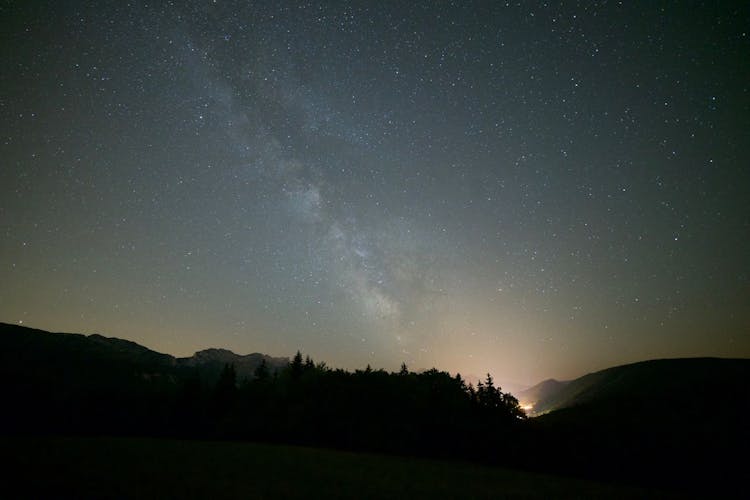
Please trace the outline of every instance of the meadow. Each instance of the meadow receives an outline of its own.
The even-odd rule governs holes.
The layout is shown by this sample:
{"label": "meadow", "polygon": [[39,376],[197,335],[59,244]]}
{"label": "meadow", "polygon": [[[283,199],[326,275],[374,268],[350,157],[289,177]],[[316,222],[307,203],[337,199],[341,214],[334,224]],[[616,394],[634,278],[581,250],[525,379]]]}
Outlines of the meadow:
{"label": "meadow", "polygon": [[300,447],[219,441],[191,441],[159,439],[89,437],[5,437],[0,440],[4,454],[11,461],[2,469],[4,490],[17,498],[317,498],[625,498],[660,496],[658,492],[610,484],[460,462],[358,453]]}

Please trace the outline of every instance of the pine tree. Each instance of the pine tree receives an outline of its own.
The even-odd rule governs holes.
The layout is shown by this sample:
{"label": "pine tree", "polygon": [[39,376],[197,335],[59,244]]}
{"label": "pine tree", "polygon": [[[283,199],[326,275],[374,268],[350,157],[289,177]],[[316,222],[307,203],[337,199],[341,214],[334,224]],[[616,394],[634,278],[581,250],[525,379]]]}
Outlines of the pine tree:
{"label": "pine tree", "polygon": [[303,369],[303,358],[300,351],[298,350],[295,355],[290,365],[291,375],[293,379],[298,379],[302,375]]}
{"label": "pine tree", "polygon": [[305,358],[304,369],[306,371],[310,371],[314,369],[315,365],[312,359],[308,354]]}

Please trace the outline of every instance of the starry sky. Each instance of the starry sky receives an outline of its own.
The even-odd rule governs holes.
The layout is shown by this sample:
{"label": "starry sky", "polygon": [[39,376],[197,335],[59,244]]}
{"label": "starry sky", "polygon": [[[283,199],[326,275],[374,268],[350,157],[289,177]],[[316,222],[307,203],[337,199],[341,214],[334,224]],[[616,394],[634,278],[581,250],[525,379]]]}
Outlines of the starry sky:
{"label": "starry sky", "polygon": [[130,339],[159,351],[182,356],[210,346],[287,356],[299,349],[336,367],[437,368],[469,375],[492,372],[504,387],[532,384],[548,377],[569,378],[613,365],[660,357],[705,356],[746,357],[750,355],[750,10],[748,2],[335,2],[231,1],[139,2],[3,1],[0,14],[0,320],[56,331],[93,332]]}

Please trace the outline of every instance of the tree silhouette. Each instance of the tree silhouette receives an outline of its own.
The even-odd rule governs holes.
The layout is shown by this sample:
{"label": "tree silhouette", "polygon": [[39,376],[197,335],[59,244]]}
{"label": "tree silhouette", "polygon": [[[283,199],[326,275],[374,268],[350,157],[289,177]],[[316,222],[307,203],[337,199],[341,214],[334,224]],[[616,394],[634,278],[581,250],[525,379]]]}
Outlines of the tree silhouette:
{"label": "tree silhouette", "polygon": [[233,364],[225,364],[214,389],[214,402],[216,412],[220,415],[224,415],[231,410],[236,397],[237,389],[236,371]]}
{"label": "tree silhouette", "polygon": [[290,372],[292,379],[299,379],[301,376],[304,368],[303,363],[303,358],[301,353],[298,349],[290,365]]}
{"label": "tree silhouette", "polygon": [[304,369],[306,371],[312,370],[316,367],[312,359],[308,354],[305,358]]}
{"label": "tree silhouette", "polygon": [[256,380],[260,382],[264,382],[268,380],[269,376],[270,376],[267,364],[265,358],[263,358],[258,366],[254,371],[254,376]]}
{"label": "tree silhouette", "polygon": [[503,398],[500,389],[495,387],[493,379],[489,373],[488,373],[484,383],[479,382],[477,394],[480,406],[489,409],[497,409],[502,407],[503,403]]}

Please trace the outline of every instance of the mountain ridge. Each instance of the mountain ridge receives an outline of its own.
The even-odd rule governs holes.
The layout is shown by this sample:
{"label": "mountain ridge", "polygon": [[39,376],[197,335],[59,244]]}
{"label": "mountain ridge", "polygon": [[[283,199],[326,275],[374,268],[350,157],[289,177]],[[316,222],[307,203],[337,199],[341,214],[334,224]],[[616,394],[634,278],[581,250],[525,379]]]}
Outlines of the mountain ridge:
{"label": "mountain ridge", "polygon": [[78,360],[87,357],[103,356],[107,360],[129,363],[141,364],[150,368],[160,367],[165,369],[178,368],[196,368],[211,381],[217,377],[224,364],[234,364],[238,377],[252,378],[255,369],[265,360],[270,370],[281,369],[289,363],[289,357],[276,357],[256,352],[243,355],[221,348],[210,348],[201,350],[188,357],[178,357],[156,351],[130,340],[107,336],[97,333],[89,334],[58,332],[51,332],[25,326],[0,322],[0,333],[2,341],[12,343],[12,349],[5,349],[6,355],[0,354],[0,360],[11,362],[10,355],[25,357],[30,360],[36,356],[47,357],[40,349],[44,343],[47,349],[54,352],[64,351]]}
{"label": "mountain ridge", "polygon": [[530,416],[537,416],[563,409],[619,398],[627,400],[653,398],[658,400],[670,399],[669,392],[682,391],[685,386],[691,384],[706,398],[709,393],[722,392],[722,384],[726,386],[743,385],[736,382],[746,376],[750,378],[750,359],[740,358],[697,357],[693,358],[659,358],[620,365],[589,373],[572,380],[564,381],[548,379],[518,394],[519,400],[533,408],[530,412]]}

